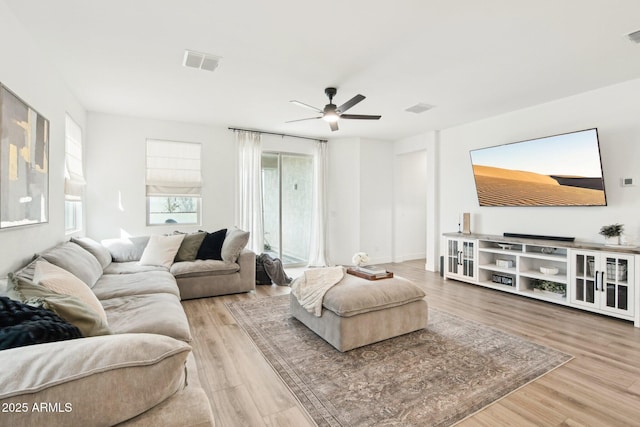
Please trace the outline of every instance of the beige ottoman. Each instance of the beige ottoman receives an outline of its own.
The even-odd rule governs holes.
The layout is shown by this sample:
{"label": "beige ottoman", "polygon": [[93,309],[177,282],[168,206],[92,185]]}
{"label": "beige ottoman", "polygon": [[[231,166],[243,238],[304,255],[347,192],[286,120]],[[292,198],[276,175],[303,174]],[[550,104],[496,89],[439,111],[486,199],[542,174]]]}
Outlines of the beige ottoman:
{"label": "beige ottoman", "polygon": [[318,317],[310,313],[299,304],[295,296],[290,295],[291,314],[318,335],[342,352],[421,329],[427,326],[428,310],[424,292],[410,281],[400,277],[371,281],[345,273],[343,280],[328,291],[324,296],[322,315]]}

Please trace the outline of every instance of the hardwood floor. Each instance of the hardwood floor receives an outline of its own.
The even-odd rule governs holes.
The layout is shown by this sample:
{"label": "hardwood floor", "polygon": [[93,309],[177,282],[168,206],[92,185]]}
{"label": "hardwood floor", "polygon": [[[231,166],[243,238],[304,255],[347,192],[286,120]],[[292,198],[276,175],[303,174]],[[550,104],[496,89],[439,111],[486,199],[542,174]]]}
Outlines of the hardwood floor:
{"label": "hardwood floor", "polygon": [[[388,270],[413,281],[427,292],[429,305],[573,355],[574,359],[463,421],[459,426],[640,426],[640,330],[630,323],[451,280],[444,281],[438,274],[424,271],[424,259],[387,265]],[[253,293],[184,301],[183,305],[190,322],[200,379],[212,405],[217,427],[246,426],[310,426],[314,425],[292,394],[271,368],[247,336],[237,325],[225,306],[225,302],[253,298],[260,298],[289,293],[289,287],[261,286]]]}

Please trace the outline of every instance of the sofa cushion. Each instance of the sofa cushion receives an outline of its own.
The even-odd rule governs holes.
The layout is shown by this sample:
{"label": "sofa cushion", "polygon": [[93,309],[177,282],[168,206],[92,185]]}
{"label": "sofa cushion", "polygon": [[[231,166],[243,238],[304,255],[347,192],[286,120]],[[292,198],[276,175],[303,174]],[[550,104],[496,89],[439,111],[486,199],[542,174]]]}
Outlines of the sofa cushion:
{"label": "sofa cushion", "polygon": [[40,305],[54,312],[59,316],[79,328],[84,337],[112,334],[106,320],[99,315],[95,310],[77,298],[73,296],[59,294],[44,287],[22,278],[13,275],[10,281],[10,285],[12,288],[12,295],[24,302]]}
{"label": "sofa cushion", "polygon": [[174,234],[183,234],[184,238],[177,253],[175,258],[175,262],[186,261],[191,261],[195,260],[203,241],[206,237],[207,233],[203,231],[186,234],[181,232],[176,231]]}
{"label": "sofa cushion", "polygon": [[117,275],[155,271],[162,271],[166,272],[170,270],[162,266],[140,265],[138,261],[130,261],[128,262],[112,262],[109,266],[104,269],[103,275]]}
{"label": "sofa cushion", "polygon": [[112,258],[111,254],[108,249],[99,243],[92,239],[87,237],[77,238],[72,236],[71,242],[75,243],[93,255],[99,262],[103,269],[107,267],[112,262]]}
{"label": "sofa cushion", "polygon": [[153,235],[151,236],[139,261],[141,265],[148,265],[163,266],[169,268],[174,261],[177,252],[184,238],[183,234],[171,235],[166,236],[160,235]]}
{"label": "sofa cushion", "polygon": [[110,239],[101,240],[101,242],[110,252],[114,262],[120,262],[139,261],[149,240],[150,236],[139,236],[137,237],[133,237]]}
{"label": "sofa cushion", "polygon": [[157,293],[168,293],[179,297],[179,291],[174,277],[167,271],[152,271],[128,274],[104,274],[98,281],[92,290],[100,301],[112,298],[117,298],[125,296],[150,294]]}
{"label": "sofa cushion", "polygon": [[232,274],[239,271],[240,267],[237,263],[228,263],[218,260],[197,260],[189,262],[176,262],[171,266],[170,271],[173,276],[177,278],[187,277],[210,276]]}
{"label": "sofa cushion", "polygon": [[375,281],[371,281],[354,276],[350,274],[345,274],[342,280],[325,294],[323,302],[323,307],[342,317],[348,317],[372,311],[398,306],[422,299],[426,296],[423,290],[408,280],[398,277]]}
{"label": "sofa cushion", "polygon": [[13,300],[7,297],[0,297],[0,350],[51,342],[73,339],[82,337],[80,330],[75,326],[66,321],[53,312],[44,308],[31,306],[21,302]]}
{"label": "sofa cushion", "polygon": [[108,299],[101,301],[106,311],[110,327],[114,333],[153,333],[167,336],[187,342],[191,341],[191,336],[187,319],[179,298],[172,294],[158,293],[157,294],[137,295]]}
{"label": "sofa cushion", "polygon": [[[149,334],[127,334],[87,338],[0,351],[0,366],[11,368],[0,370],[0,404],[13,407],[24,405],[29,411],[2,413],[2,425],[21,426],[70,426],[115,425],[153,408],[185,387],[185,361],[192,347],[183,342],[159,335]],[[38,411],[33,409],[35,404],[38,409],[43,403],[48,410]]]}
{"label": "sofa cushion", "polygon": [[47,250],[39,255],[49,262],[71,273],[90,287],[94,285],[97,280],[102,274],[103,269],[96,257],[75,243],[69,242],[65,242],[55,247]]}
{"label": "sofa cushion", "polygon": [[227,229],[222,229],[215,232],[206,234],[196,256],[197,259],[205,260],[209,259],[216,260],[222,260],[222,247],[227,233]]}
{"label": "sofa cushion", "polygon": [[234,263],[236,262],[242,250],[248,242],[250,234],[248,231],[244,231],[234,227],[228,231],[221,249],[221,256],[224,261]]}
{"label": "sofa cushion", "polygon": [[34,277],[34,283],[44,287],[59,294],[70,295],[76,297],[96,311],[102,318],[106,320],[106,315],[102,306],[93,292],[79,279],[67,271],[53,264],[43,261],[36,262]]}

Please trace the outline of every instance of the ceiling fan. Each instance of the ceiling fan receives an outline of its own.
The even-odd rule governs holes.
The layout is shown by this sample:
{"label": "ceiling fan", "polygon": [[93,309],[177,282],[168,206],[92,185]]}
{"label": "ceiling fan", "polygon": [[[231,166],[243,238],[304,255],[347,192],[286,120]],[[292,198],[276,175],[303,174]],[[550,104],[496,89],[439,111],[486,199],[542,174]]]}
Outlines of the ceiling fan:
{"label": "ceiling fan", "polygon": [[322,119],[328,122],[332,131],[338,131],[338,119],[353,119],[378,120],[382,117],[379,115],[365,115],[343,114],[348,110],[366,98],[360,94],[355,96],[348,101],[338,107],[333,102],[333,97],[337,94],[337,89],[332,87],[325,88],[325,93],[329,99],[329,104],[325,105],[323,110],[295,100],[289,101],[292,103],[319,113],[322,116],[288,121],[286,123],[308,120]]}

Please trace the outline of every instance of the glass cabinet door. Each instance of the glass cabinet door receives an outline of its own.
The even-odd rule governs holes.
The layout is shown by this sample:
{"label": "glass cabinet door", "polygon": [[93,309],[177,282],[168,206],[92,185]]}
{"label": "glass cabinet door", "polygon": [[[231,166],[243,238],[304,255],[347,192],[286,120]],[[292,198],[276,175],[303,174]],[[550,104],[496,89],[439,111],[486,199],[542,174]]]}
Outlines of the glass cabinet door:
{"label": "glass cabinet door", "polygon": [[594,255],[579,253],[575,255],[575,270],[572,294],[573,302],[579,305],[592,306],[596,305],[596,291],[597,281],[596,272],[598,267],[596,262],[596,258]]}
{"label": "glass cabinet door", "polygon": [[447,259],[447,271],[450,273],[458,274],[460,257],[459,252],[459,242],[456,240],[448,240]]}
{"label": "glass cabinet door", "polygon": [[462,274],[467,277],[474,277],[474,260],[475,242],[471,241],[462,241],[462,252],[461,256],[462,264]]}
{"label": "glass cabinet door", "polygon": [[621,256],[619,257],[610,255],[604,260],[606,264],[601,266],[602,270],[602,288],[601,286],[602,297],[601,308],[607,311],[619,313],[633,313],[633,293],[629,284],[628,278],[633,276],[632,268],[633,264],[632,259]]}

